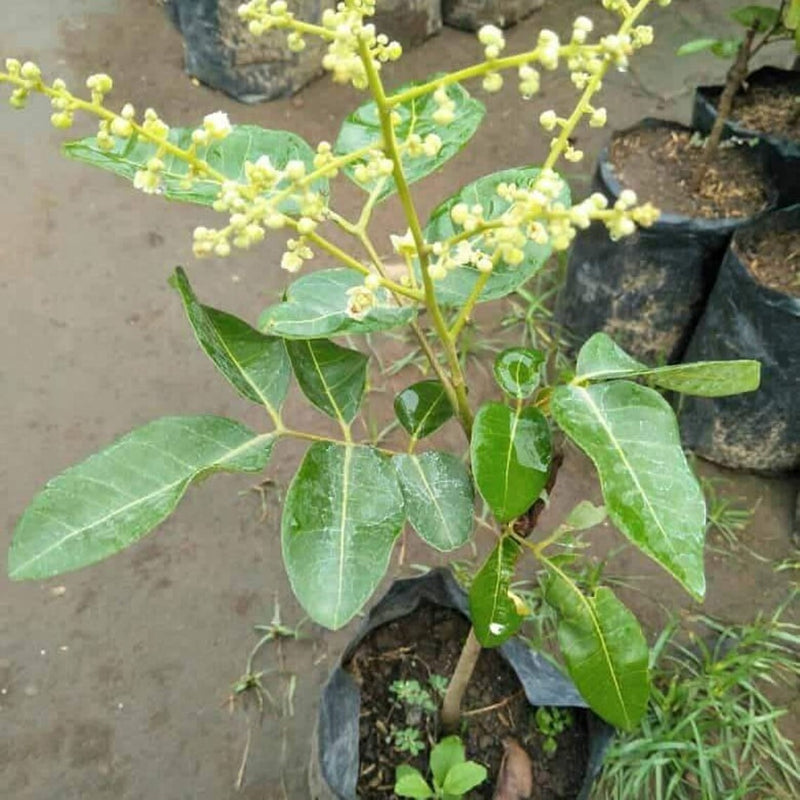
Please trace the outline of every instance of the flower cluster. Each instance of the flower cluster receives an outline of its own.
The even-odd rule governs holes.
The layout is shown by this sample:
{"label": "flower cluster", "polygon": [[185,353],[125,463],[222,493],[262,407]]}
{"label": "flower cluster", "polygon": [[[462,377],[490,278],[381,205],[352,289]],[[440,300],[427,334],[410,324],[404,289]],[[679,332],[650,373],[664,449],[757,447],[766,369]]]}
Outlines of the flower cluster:
{"label": "flower cluster", "polygon": [[[636,194],[626,189],[612,208],[604,195],[597,193],[568,209],[563,200],[564,183],[553,171],[543,169],[531,186],[508,183],[499,183],[494,193],[508,207],[499,217],[487,219],[481,204],[454,203],[449,213],[455,229],[460,231],[451,241],[433,243],[430,248],[433,257],[429,267],[429,275],[435,279],[442,279],[455,267],[472,265],[482,272],[491,272],[497,264],[513,267],[520,265],[525,260],[525,247],[529,242],[540,245],[550,244],[555,251],[568,249],[578,230],[588,228],[593,220],[600,220],[606,225],[613,240],[635,233],[636,225],[650,226],[658,219],[658,212],[649,204],[637,206]],[[396,252],[413,255],[417,254],[410,233],[403,237],[392,237]]]}
{"label": "flower cluster", "polygon": [[326,9],[323,13],[320,26],[296,20],[293,13],[289,11],[285,0],[251,0],[238,8],[239,17],[248,22],[248,28],[252,34],[258,36],[271,29],[289,29],[287,44],[292,51],[301,51],[305,46],[303,35],[308,34],[316,35],[328,42],[328,49],[322,61],[323,67],[332,73],[333,79],[340,83],[352,83],[356,88],[365,89],[368,84],[367,72],[362,56],[361,48],[367,52],[376,69],[383,63],[396,60],[403,54],[401,45],[384,34],[378,34],[373,24],[364,22],[365,18],[374,16],[376,0],[353,0],[338,3],[335,9]]}

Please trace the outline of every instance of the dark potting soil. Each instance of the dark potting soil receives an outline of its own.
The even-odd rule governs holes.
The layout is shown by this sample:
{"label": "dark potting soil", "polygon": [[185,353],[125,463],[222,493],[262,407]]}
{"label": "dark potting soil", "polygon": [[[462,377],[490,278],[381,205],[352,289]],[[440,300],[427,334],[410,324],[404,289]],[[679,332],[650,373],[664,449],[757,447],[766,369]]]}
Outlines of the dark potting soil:
{"label": "dark potting soil", "polygon": [[645,128],[615,136],[610,147],[610,159],[620,184],[637,192],[640,202],[649,201],[664,212],[711,219],[748,217],[767,206],[767,190],[756,167],[752,162],[744,146],[722,147],[713,163],[709,167],[699,192],[692,192],[691,185],[702,158],[704,149],[691,143],[692,139],[690,132],[659,128],[649,129]]}
{"label": "dark potting soil", "polygon": [[732,116],[743,128],[786,138],[800,140],[800,97],[788,86],[752,86],[745,92],[738,94],[734,100]]}
{"label": "dark potting soil", "polygon": [[[430,779],[427,771],[430,745],[442,737],[435,714],[421,714],[399,702],[388,689],[395,680],[415,680],[428,689],[431,675],[451,676],[469,629],[469,623],[455,611],[423,603],[414,613],[374,630],[360,645],[346,667],[361,686],[359,798],[363,800],[385,800],[395,797],[393,790],[397,765],[412,764]],[[468,798],[490,800],[503,756],[502,740],[510,736],[526,749],[533,763],[534,797],[544,800],[575,798],[580,790],[588,759],[588,739],[586,715],[582,710],[570,709],[572,723],[557,739],[557,751],[549,757],[543,752],[545,737],[536,728],[534,714],[514,673],[495,650],[483,650],[464,699],[464,729],[461,734],[468,758],[484,764],[488,771],[488,780],[468,794]],[[392,729],[417,726],[426,745],[424,751],[415,757],[395,749],[391,738]]]}
{"label": "dark potting soil", "polygon": [[736,244],[737,252],[754,277],[763,285],[784,293],[800,297],[800,231],[796,230],[778,232],[771,230],[767,230],[762,233],[756,232]]}

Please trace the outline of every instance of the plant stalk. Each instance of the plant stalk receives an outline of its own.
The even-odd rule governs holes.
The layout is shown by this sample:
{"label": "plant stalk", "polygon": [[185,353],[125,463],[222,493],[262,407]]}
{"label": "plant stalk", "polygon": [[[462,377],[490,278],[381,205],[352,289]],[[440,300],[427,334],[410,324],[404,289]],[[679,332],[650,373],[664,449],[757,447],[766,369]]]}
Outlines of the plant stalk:
{"label": "plant stalk", "polygon": [[474,628],[470,629],[445,695],[441,712],[441,721],[445,733],[452,733],[456,731],[461,719],[461,704],[467,686],[471,678],[482,648],[475,635]]}
{"label": "plant stalk", "polygon": [[757,31],[755,23],[747,31],[744,39],[739,47],[735,61],[728,71],[726,78],[726,84],[720,97],[716,119],[705,145],[703,157],[694,177],[690,188],[693,193],[697,193],[701,187],[711,164],[717,156],[724,128],[731,115],[735,96],[746,79],[752,54],[753,41]]}

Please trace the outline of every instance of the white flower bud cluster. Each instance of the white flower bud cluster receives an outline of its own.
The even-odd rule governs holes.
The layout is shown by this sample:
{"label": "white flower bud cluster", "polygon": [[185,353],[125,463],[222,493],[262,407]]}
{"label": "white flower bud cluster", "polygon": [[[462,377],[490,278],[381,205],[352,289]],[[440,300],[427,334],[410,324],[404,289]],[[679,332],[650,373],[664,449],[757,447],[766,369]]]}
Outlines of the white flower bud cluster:
{"label": "white flower bud cluster", "polygon": [[353,170],[353,177],[355,181],[365,187],[370,185],[377,181],[385,179],[392,175],[394,169],[394,165],[391,159],[386,156],[382,150],[378,149],[368,151],[365,160],[355,166]]}
{"label": "white flower bud cluster", "polygon": [[147,162],[144,169],[137,170],[134,175],[133,186],[147,194],[156,194],[160,192],[161,186],[161,174],[164,168],[164,162],[158,156],[153,156]]}
{"label": "white flower bud cluster", "polygon": [[537,44],[538,57],[538,61],[543,68],[550,71],[557,69],[559,63],[560,53],[560,43],[558,35],[550,29],[542,29],[539,33]]}
{"label": "white flower bud cluster", "polygon": [[455,101],[448,96],[446,87],[440,86],[434,91],[433,96],[434,101],[437,107],[432,116],[434,122],[440,125],[446,125],[452,122],[455,117]]}
{"label": "white flower bud cluster", "polygon": [[294,273],[299,271],[303,265],[304,261],[309,260],[313,258],[313,252],[307,244],[307,241],[303,235],[296,239],[289,239],[287,242],[287,249],[284,253],[281,259],[281,268],[289,272]]}
{"label": "white flower bud cluster", "polygon": [[5,62],[6,73],[11,77],[22,81],[24,85],[15,87],[9,99],[10,105],[17,110],[25,107],[30,91],[39,87],[41,83],[41,70],[34,62],[28,61],[22,63],[18,60],[13,58],[7,58]]}
{"label": "white flower bud cluster", "polygon": [[485,56],[487,60],[492,60],[497,59],[502,51],[505,47],[506,43],[502,30],[494,25],[483,25],[478,32],[478,38],[480,42],[484,47]]}
{"label": "white flower bud cluster", "polygon": [[214,142],[222,140],[228,136],[232,131],[232,127],[227,114],[221,111],[206,115],[204,118],[202,127],[195,129],[192,133],[192,142],[198,146],[207,146]]}
{"label": "white flower bud cluster", "polygon": [[434,280],[440,280],[445,278],[450,270],[460,267],[470,265],[482,272],[491,272],[494,266],[492,258],[468,241],[463,240],[451,246],[438,242],[433,245],[431,249],[434,257],[428,265],[428,274]]}
{"label": "white flower bud cluster", "polygon": [[[402,45],[383,34],[378,34],[373,24],[365,24],[364,19],[375,14],[375,0],[349,0],[337,4],[336,9],[326,9],[323,13],[319,35],[330,43],[322,62],[323,67],[332,73],[334,81],[341,83],[352,83],[356,88],[366,89],[368,82],[365,68],[359,53],[359,45],[365,45],[378,69],[382,63],[397,60],[402,54]],[[251,0],[238,7],[239,17],[248,22],[248,31],[257,36],[274,28],[291,29],[286,40],[290,50],[298,52],[305,48],[304,34],[312,27],[297,21],[284,0]]]}
{"label": "white flower bud cluster", "polygon": [[443,145],[442,141],[438,134],[432,133],[427,134],[424,138],[419,134],[411,132],[401,147],[410,158],[416,158],[424,156],[431,157],[435,157],[440,151]]}
{"label": "white flower bud cluster", "polygon": [[[291,220],[281,209],[284,202],[290,198],[296,206],[298,218],[294,225],[300,238],[290,240],[281,261],[282,268],[292,272],[299,270],[305,261],[313,257],[313,253],[307,242],[307,238],[328,213],[325,197],[311,188],[313,176],[309,174],[305,163],[297,159],[288,161],[282,169],[276,168],[268,155],[261,155],[256,162],[245,162],[244,169],[245,182],[224,181],[212,206],[214,210],[229,214],[229,225],[219,230],[202,227],[195,229],[193,249],[196,256],[227,256],[231,251],[231,246],[245,250],[264,239],[267,230],[279,230],[292,224]],[[330,144],[325,141],[319,145],[315,161],[324,160],[327,164],[332,160]],[[325,170],[326,175],[334,174],[336,169]]]}

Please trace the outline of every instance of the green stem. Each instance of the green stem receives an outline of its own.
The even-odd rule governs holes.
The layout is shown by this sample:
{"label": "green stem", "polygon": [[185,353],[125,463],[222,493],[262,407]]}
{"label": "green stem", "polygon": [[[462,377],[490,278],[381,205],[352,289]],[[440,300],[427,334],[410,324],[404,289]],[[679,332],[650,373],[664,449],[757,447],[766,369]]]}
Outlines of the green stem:
{"label": "green stem", "polygon": [[491,276],[491,272],[481,272],[479,275],[471,292],[458,314],[449,331],[449,337],[456,341],[466,322],[467,323],[483,289]]}
{"label": "green stem", "polygon": [[368,442],[356,442],[349,438],[339,439],[304,431],[301,431],[281,426],[274,431],[279,436],[299,439],[314,442],[332,443],[342,446],[347,446],[371,448],[390,456],[398,455],[401,452],[392,449],[380,447]]}
{"label": "green stem", "polygon": [[[598,72],[591,77],[574,110],[563,126],[559,135],[556,140],[551,146],[548,156],[542,168],[544,170],[552,169],[568,145],[574,131],[586,113],[593,95],[599,91],[604,77],[611,65],[610,57],[606,57]],[[628,34],[639,17],[645,10],[652,0],[639,0],[636,6],[624,20],[617,31],[619,36]]]}
{"label": "green stem", "polygon": [[[304,235],[314,244],[339,260],[346,266],[366,276],[372,274],[371,270],[339,247],[317,233],[313,232]],[[381,281],[383,286],[392,292],[405,296],[419,303],[425,302],[421,292],[401,285],[382,276]]]}
{"label": "green stem", "polygon": [[[443,76],[392,95],[386,98],[388,105],[392,107],[431,93],[441,87],[446,87],[463,81],[482,76],[488,72],[497,72],[521,66],[539,60],[539,50],[537,49],[489,61],[482,61]],[[568,58],[575,53],[578,46],[583,53],[600,52],[600,46],[578,45],[570,43],[559,47],[560,58]]]}
{"label": "green stem", "polygon": [[455,343],[449,335],[448,328],[435,297],[433,282],[428,272],[428,252],[421,226],[404,172],[391,117],[391,110],[381,81],[365,42],[359,41],[359,52],[365,68],[371,92],[376,103],[383,135],[385,151],[394,164],[393,175],[401,202],[418,255],[425,294],[425,303],[435,330],[440,339],[448,360],[454,394],[454,409],[468,438],[470,438],[473,418],[467,397],[464,375],[459,361]]}

